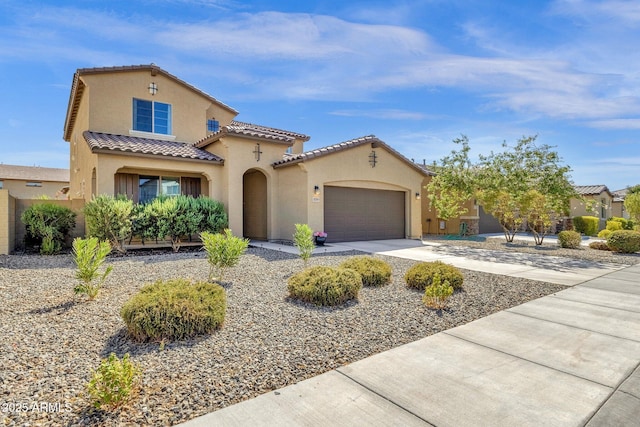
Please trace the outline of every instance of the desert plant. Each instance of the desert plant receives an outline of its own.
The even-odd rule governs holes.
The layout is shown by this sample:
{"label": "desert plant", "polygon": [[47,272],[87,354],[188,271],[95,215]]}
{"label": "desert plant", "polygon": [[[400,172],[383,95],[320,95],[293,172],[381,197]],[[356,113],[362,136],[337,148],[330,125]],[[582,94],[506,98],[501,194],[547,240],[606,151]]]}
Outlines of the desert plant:
{"label": "desert plant", "polygon": [[293,236],[295,246],[298,246],[299,254],[306,267],[309,257],[310,258],[315,247],[313,240],[313,230],[306,224],[295,224],[295,232]]}
{"label": "desert plant", "polygon": [[351,269],[335,268],[323,266],[315,266],[307,269],[290,277],[288,281],[288,289],[290,297],[314,304],[320,306],[333,306],[341,304],[352,299],[356,299],[362,286],[362,279],[359,273]]}
{"label": "desert plant", "polygon": [[620,231],[615,231],[610,234],[607,240],[607,244],[611,249],[613,251],[623,253],[634,253],[640,251],[640,232],[629,230],[618,230]]}
{"label": "desert plant", "polygon": [[464,277],[457,267],[439,261],[423,262],[413,265],[406,273],[404,278],[407,286],[421,290],[431,285],[437,273],[442,281],[448,281],[449,285],[454,289],[458,289],[462,287]]}
{"label": "desert plant", "polygon": [[389,284],[392,270],[388,263],[380,259],[369,256],[361,256],[359,257],[353,257],[346,260],[339,266],[342,268],[346,268],[355,270],[362,276],[362,282],[364,286],[380,286]]}
{"label": "desert plant", "polygon": [[51,203],[38,203],[27,208],[21,216],[21,220],[25,224],[27,236],[33,239],[36,243],[40,245],[40,251],[44,254],[52,254],[60,250],[68,233],[75,225],[76,213],[68,208]]}
{"label": "desert plant", "polygon": [[567,248],[574,249],[579,248],[582,240],[581,234],[576,231],[570,230],[565,230],[558,233],[558,244],[563,248]]}
{"label": "desert plant", "polygon": [[599,218],[592,216],[577,216],[573,218],[573,224],[575,231],[576,231],[587,236],[596,236],[598,232],[599,224]]}
{"label": "desert plant", "polygon": [[[226,269],[234,266],[238,263],[241,256],[246,250],[250,240],[233,236],[231,229],[225,229],[223,234],[218,233],[202,232],[200,236],[204,248],[207,254],[207,259],[210,266],[209,271],[208,280],[211,282],[215,280],[222,282]],[[217,277],[213,277],[217,272]]]}
{"label": "desert plant", "polygon": [[600,241],[589,242],[589,247],[593,249],[607,251],[611,251],[611,249],[606,242]]}
{"label": "desert plant", "polygon": [[606,229],[602,229],[597,235],[598,238],[607,239],[612,232],[612,230]]}
{"label": "desert plant", "polygon": [[432,284],[426,287],[423,297],[423,303],[428,307],[436,309],[442,309],[446,308],[448,298],[453,294],[454,290],[452,286],[450,285],[448,280],[441,280],[440,273],[435,273],[432,280]]}
{"label": "desert plant", "polygon": [[124,242],[132,234],[132,224],[133,202],[121,196],[115,197],[108,195],[101,195],[94,198],[86,204],[83,210],[88,231],[88,235],[97,238],[102,241],[108,241],[115,250],[124,254]]}
{"label": "desert plant", "polygon": [[142,342],[150,341],[159,342],[166,340],[181,340],[190,338],[200,334],[210,333],[221,326],[225,318],[226,306],[226,295],[224,290],[220,285],[204,282],[193,283],[185,279],[174,279],[166,281],[160,280],[152,284],[146,285],[123,306],[120,313],[126,325],[128,335],[134,340]]}
{"label": "desert plant", "polygon": [[[111,251],[110,245],[107,241],[102,242],[94,237],[85,239],[79,238],[74,239],[72,246],[73,250],[74,261],[77,267],[76,278],[81,281],[74,289],[75,294],[86,294],[90,300],[93,300],[97,295],[108,274],[112,271],[113,266],[108,266],[101,275],[98,270],[103,264],[107,256]],[[97,283],[94,282],[99,279]]]}
{"label": "desert plant", "polygon": [[103,359],[98,369],[94,371],[91,379],[87,387],[92,400],[95,407],[101,409],[114,409],[124,404],[131,398],[133,393],[139,384],[141,377],[141,371],[139,367],[131,361],[128,352],[121,360],[112,352],[107,359]]}

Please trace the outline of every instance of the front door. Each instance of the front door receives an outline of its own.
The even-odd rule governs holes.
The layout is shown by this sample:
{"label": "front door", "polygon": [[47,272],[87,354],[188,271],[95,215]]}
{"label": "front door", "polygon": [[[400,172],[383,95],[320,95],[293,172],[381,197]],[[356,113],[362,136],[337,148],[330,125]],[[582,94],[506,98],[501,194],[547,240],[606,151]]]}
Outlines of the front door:
{"label": "front door", "polygon": [[243,174],[243,233],[245,237],[256,240],[267,240],[267,182],[266,177],[260,170],[251,169]]}

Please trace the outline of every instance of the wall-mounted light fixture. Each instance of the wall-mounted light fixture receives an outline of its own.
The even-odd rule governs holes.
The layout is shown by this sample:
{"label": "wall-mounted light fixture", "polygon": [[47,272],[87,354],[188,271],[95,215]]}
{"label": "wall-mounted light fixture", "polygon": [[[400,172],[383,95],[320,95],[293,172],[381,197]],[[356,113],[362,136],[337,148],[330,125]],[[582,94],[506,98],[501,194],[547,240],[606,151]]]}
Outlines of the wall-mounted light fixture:
{"label": "wall-mounted light fixture", "polygon": [[320,189],[318,185],[315,185],[314,188],[314,195],[319,195],[320,193]]}
{"label": "wall-mounted light fixture", "polygon": [[371,166],[371,167],[375,167],[375,166],[377,163],[377,155],[375,151],[373,149],[369,155],[369,162]]}
{"label": "wall-mounted light fixture", "polygon": [[158,89],[157,85],[155,82],[151,82],[148,87],[149,92],[151,95],[155,95],[157,93]]}
{"label": "wall-mounted light fixture", "polygon": [[415,198],[416,200],[420,200],[421,198],[421,196],[419,192],[416,192],[415,194]]}
{"label": "wall-mounted light fixture", "polygon": [[260,145],[261,144],[257,143],[253,152],[255,156],[256,160],[256,161],[260,161],[260,156],[262,153],[262,151],[260,149]]}

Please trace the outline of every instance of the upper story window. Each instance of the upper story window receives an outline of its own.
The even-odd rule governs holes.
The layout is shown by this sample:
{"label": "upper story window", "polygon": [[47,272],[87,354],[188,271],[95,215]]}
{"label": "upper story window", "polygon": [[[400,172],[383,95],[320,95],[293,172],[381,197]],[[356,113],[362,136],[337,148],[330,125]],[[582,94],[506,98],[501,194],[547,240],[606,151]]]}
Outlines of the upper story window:
{"label": "upper story window", "polygon": [[212,132],[214,133],[219,131],[219,121],[211,119],[210,119],[208,120],[207,121],[207,130],[208,132]]}
{"label": "upper story window", "polygon": [[288,147],[286,150],[286,154],[291,155],[293,152],[293,147]]}
{"label": "upper story window", "polygon": [[161,134],[170,135],[172,131],[171,126],[171,105],[159,102],[143,100],[133,98],[133,130]]}
{"label": "upper story window", "polygon": [[607,211],[606,199],[602,198],[601,201],[601,208],[600,217],[603,219],[607,218],[606,217],[606,209]]}
{"label": "upper story window", "polygon": [[42,187],[42,183],[41,182],[37,182],[32,181],[28,182],[26,184],[27,187]]}

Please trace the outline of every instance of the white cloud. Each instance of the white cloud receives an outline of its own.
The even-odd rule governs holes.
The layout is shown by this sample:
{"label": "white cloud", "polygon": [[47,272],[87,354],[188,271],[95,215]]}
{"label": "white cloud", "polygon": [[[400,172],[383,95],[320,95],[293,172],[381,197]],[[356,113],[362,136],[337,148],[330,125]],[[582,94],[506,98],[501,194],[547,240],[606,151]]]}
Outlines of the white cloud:
{"label": "white cloud", "polygon": [[330,112],[329,114],[338,116],[349,117],[365,117],[389,120],[417,120],[436,119],[439,117],[434,115],[429,115],[419,112],[394,109],[380,109],[376,110],[338,110]]}
{"label": "white cloud", "polygon": [[601,120],[589,122],[588,126],[595,128],[604,129],[627,129],[625,130],[634,129],[640,129],[640,118],[636,118],[632,119],[619,119]]}

